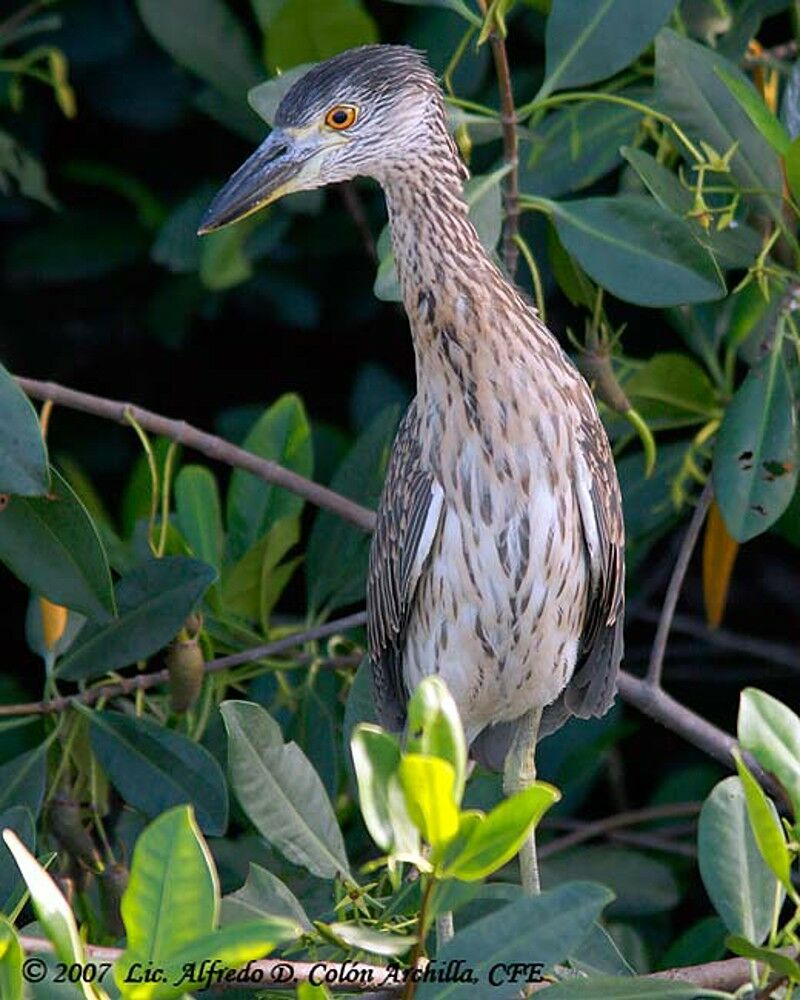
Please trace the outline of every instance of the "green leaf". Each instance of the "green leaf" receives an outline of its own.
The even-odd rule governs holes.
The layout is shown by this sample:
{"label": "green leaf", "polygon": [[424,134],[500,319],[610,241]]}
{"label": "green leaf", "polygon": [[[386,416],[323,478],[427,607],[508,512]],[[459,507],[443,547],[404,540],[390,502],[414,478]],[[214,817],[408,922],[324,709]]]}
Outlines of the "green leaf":
{"label": "green leaf", "polygon": [[709,254],[698,245],[686,223],[646,198],[632,194],[559,203],[551,202],[554,223],[561,241],[589,275],[619,298],[644,306],[665,306],[718,299],[726,292]]}
{"label": "green leaf", "polygon": [[740,935],[731,935],[726,938],[726,944],[731,951],[743,957],[762,962],[779,974],[795,981],[800,981],[800,963],[777,950],[765,947],[758,947]]}
{"label": "green leaf", "polygon": [[762,239],[756,231],[738,220],[720,231],[713,222],[706,230],[698,219],[690,217],[694,207],[694,197],[673,172],[643,150],[623,147],[621,153],[634,169],[644,184],[662,207],[684,219],[696,241],[714,255],[721,267],[747,268],[755,259],[762,247]]}
{"label": "green leaf", "polygon": [[115,590],[120,616],[102,624],[89,623],[81,631],[76,642],[60,662],[57,669],[58,676],[68,680],[90,679],[147,658],[162,648],[176,636],[188,616],[215,578],[215,571],[206,563],[180,556],[149,560],[121,578]]}
{"label": "green leaf", "polygon": [[[302,499],[251,474],[238,469],[233,472],[227,498],[227,523],[229,535],[229,554],[234,560],[238,559],[282,517],[299,515],[303,506]],[[307,477],[311,476],[313,469],[313,457],[310,428],[302,401],[293,393],[281,397],[263,413],[248,434],[243,444],[245,449]]]}
{"label": "green leaf", "polygon": [[571,980],[555,984],[551,987],[553,1000],[651,1000],[704,1000],[714,998],[723,998],[729,1000],[730,994],[700,987],[691,983],[672,982],[642,977],[619,978],[600,976],[585,980]]}
{"label": "green leaf", "polygon": [[787,183],[790,191],[796,202],[800,202],[800,135],[790,142],[789,147],[784,156],[784,163]]}
{"label": "green leaf", "polygon": [[478,28],[482,27],[482,19],[471,9],[466,0],[392,0],[392,2],[405,5],[438,7],[453,11]]}
{"label": "green leaf", "polygon": [[437,967],[445,968],[448,962],[460,960],[473,970],[474,982],[421,982],[416,994],[419,1000],[476,1000],[498,995],[499,990],[491,984],[490,971],[504,963],[528,961],[548,966],[561,962],[576,950],[613,895],[603,886],[581,882],[570,882],[534,897],[524,896],[459,931],[437,954]]}
{"label": "green leaf", "polygon": [[4,811],[14,806],[23,806],[29,809],[34,818],[38,816],[43,801],[46,781],[46,761],[49,742],[44,742],[37,747],[18,756],[0,766],[0,811]]}
{"label": "green leaf", "polygon": [[183,274],[193,273],[199,270],[204,244],[197,232],[203,213],[214,194],[211,184],[204,184],[175,206],[159,230],[150,252],[152,260],[174,273]]}
{"label": "green leaf", "polygon": [[244,810],[259,833],[295,863],[302,865],[321,878],[332,878],[341,874],[349,875],[349,866],[342,836],[335,815],[320,778],[296,743],[277,743],[274,720],[259,706],[242,707],[242,703],[224,702],[221,709],[228,737],[228,764],[231,786]]}
{"label": "green leaf", "polygon": [[[364,598],[370,540],[368,535],[329,511],[320,510],[316,516],[309,539],[306,556],[306,576],[309,612],[316,617]],[[331,479],[330,488],[373,510],[377,505],[385,476],[392,440],[398,424],[398,408],[390,406],[380,412],[354,444]]]}
{"label": "green leaf", "polygon": [[224,540],[220,499],[216,477],[208,468],[198,465],[187,465],[182,467],[175,481],[174,488],[176,510],[179,530],[197,558],[215,569],[219,575],[221,567]]}
{"label": "green leaf", "polygon": [[5,509],[0,512],[0,558],[12,572],[35,592],[56,603],[104,621],[116,611],[108,562],[97,529],[72,488],[56,470],[52,468],[52,490],[47,497],[12,496]]}
{"label": "green leaf", "polygon": [[228,97],[241,102],[248,89],[257,82],[261,72],[244,29],[227,6],[220,0],[170,0],[169,4],[157,0],[137,0],[138,11],[147,28],[161,46],[180,64],[211,84]]}
{"label": "green leaf", "polygon": [[248,94],[248,101],[253,110],[265,121],[271,126],[274,126],[277,109],[282,99],[295,83],[311,69],[316,64],[312,62],[294,66],[251,89]]}
{"label": "green leaf", "polygon": [[458,832],[459,816],[455,794],[456,775],[452,764],[437,757],[431,757],[413,753],[403,755],[398,769],[398,773],[409,815],[426,841],[433,847],[442,846]]}
{"label": "green leaf", "polygon": [[287,0],[272,19],[266,38],[265,51],[267,64],[272,72],[305,63],[320,61],[349,48],[378,41],[377,25],[358,0]]}
{"label": "green leaf", "polygon": [[800,456],[794,392],[783,354],[783,324],[779,322],[770,354],[755,368],[751,370],[727,407],[714,449],[712,474],[715,494],[728,530],[738,542],[745,542],[764,532],[779,518],[790,502],[797,483]]}
{"label": "green leaf", "polygon": [[[0,128],[0,192],[7,195],[13,193],[8,178],[12,177],[21,195],[35,200],[52,209],[59,208],[47,186],[46,175],[41,163],[10,134]],[[56,27],[60,27],[60,22]]]}
{"label": "green leaf", "polygon": [[722,66],[718,64],[714,69],[757,129],[779,155],[785,155],[791,142],[790,137],[778,118],[769,110],[762,97],[751,83],[741,75],[735,76]]}
{"label": "green leaf", "polygon": [[456,704],[445,683],[438,676],[430,676],[422,680],[414,690],[407,707],[407,739],[406,748],[409,752],[443,759],[452,766],[455,777],[454,793],[456,802],[460,804],[463,795],[467,768],[467,747],[462,723]]}
{"label": "green leaf", "polygon": [[330,926],[330,930],[349,945],[357,950],[385,956],[396,956],[405,954],[416,942],[416,935],[403,935],[381,931],[356,923],[335,923]]}
{"label": "green leaf", "polygon": [[665,22],[675,4],[675,0],[649,0],[645,5],[638,0],[553,0],[552,9],[547,21],[545,41],[545,81],[537,97],[542,98],[555,90],[589,84],[613,75],[626,66],[644,50]]}
{"label": "green leaf", "polygon": [[362,723],[355,728],[350,744],[357,781],[360,807],[365,824],[374,841],[382,850],[399,855],[416,855],[419,851],[418,833],[409,816],[398,775],[401,757],[398,739],[376,726]]}
{"label": "green leaf", "polygon": [[720,70],[735,80],[747,81],[736,65],[706,47],[687,39],[668,29],[662,29],[656,40],[656,91],[659,109],[673,117],[694,142],[705,141],[721,156],[737,144],[730,165],[732,175],[745,190],[772,194],[752,194],[773,217],[779,213],[782,178],[778,157],[735,99],[719,75]]}
{"label": "green leaf", "polygon": [[776,776],[788,795],[796,819],[800,819],[800,718],[787,706],[765,692],[748,686],[741,694],[737,731],[739,740],[743,748],[751,752],[763,768]]}
{"label": "green leaf", "polygon": [[[28,850],[13,831],[6,829],[2,835],[6,845],[13,856],[27,886],[33,907],[42,929],[53,945],[58,958],[69,965],[77,963],[81,966],[85,965],[85,955],[75,919],[69,905],[54,881]],[[88,984],[82,982],[80,988],[86,1000],[94,1000],[94,993]]]}
{"label": "green leaf", "polygon": [[762,857],[776,877],[790,893],[794,893],[790,872],[792,860],[780,820],[774,807],[744,762],[738,750],[734,750],[733,754],[740,780],[744,790],[748,814],[752,831]]}
{"label": "green leaf", "polygon": [[260,216],[253,215],[234,226],[226,228],[203,237],[201,248],[199,272],[203,285],[211,291],[223,291],[249,280],[253,273],[253,267],[246,251],[246,242],[251,232],[261,223]]}
{"label": "green leaf", "polygon": [[493,809],[475,826],[459,854],[450,861],[441,877],[453,877],[468,881],[475,881],[487,877],[513,858],[546,811],[560,799],[560,793],[552,786],[542,782],[538,782],[528,788],[511,796]]}
{"label": "green leaf", "polygon": [[704,423],[718,411],[718,405],[713,385],[704,370],[686,354],[662,353],[653,357],[641,368],[634,371],[624,382],[624,389],[631,402],[653,430],[665,427],[675,427]]}
{"label": "green leaf", "polygon": [[4,916],[0,914],[0,995],[6,1000],[24,1000],[24,982],[22,973],[24,953],[14,928],[10,921]]}
{"label": "green leaf", "polygon": [[713,905],[729,930],[759,944],[765,939],[770,929],[777,882],[760,854],[749,823],[744,789],[738,777],[729,777],[718,784],[704,804],[699,819],[698,834],[699,867],[702,880]]}
{"label": "green leaf", "polygon": [[50,488],[50,476],[46,449],[35,409],[12,375],[0,364],[0,492],[32,496],[46,494]]}
{"label": "green leaf", "polygon": [[282,571],[287,567],[293,570],[297,563],[294,559],[288,563],[280,564],[285,554],[298,542],[300,535],[300,519],[292,515],[278,519],[262,538],[256,542],[237,563],[226,565],[222,582],[222,603],[226,609],[244,618],[260,622],[266,632],[271,610],[285,584]]}
{"label": "green leaf", "polygon": [[[20,900],[23,892],[21,876],[5,843],[0,840],[0,913],[10,913]],[[23,806],[15,806],[0,811],[0,831],[7,829],[13,830],[19,839],[30,852],[34,852],[36,840],[35,817],[29,809]],[[1,990],[0,996],[6,996]]]}
{"label": "green leaf", "polygon": [[[585,188],[612,170],[621,162],[620,147],[634,140],[642,113],[626,106],[588,101],[567,106],[547,116],[542,124],[534,126],[530,133],[530,154],[521,158],[519,185],[521,191],[539,196],[554,197]],[[622,91],[619,96],[642,97],[640,92]]]}
{"label": "green leaf", "polygon": [[314,928],[303,907],[291,890],[273,873],[251,862],[248,869],[247,879],[240,889],[222,898],[221,906],[221,919],[223,924],[236,923],[258,919],[284,918],[300,926],[304,932],[313,933]]}
{"label": "green leaf", "polygon": [[167,729],[146,717],[133,717],[110,711],[93,711],[89,713],[91,748],[107,776],[126,802],[151,817],[179,804],[190,803],[194,808],[200,827],[210,835],[222,835],[227,825],[228,813],[228,793],[222,770],[213,756],[202,746],[176,731]]}

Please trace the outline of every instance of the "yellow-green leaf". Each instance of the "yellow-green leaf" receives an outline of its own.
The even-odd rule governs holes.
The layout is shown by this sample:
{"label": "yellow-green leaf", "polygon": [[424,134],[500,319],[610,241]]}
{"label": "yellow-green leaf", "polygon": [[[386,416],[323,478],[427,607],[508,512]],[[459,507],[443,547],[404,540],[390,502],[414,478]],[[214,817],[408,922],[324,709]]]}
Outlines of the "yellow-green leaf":
{"label": "yellow-green leaf", "polygon": [[398,772],[409,814],[425,840],[434,847],[444,844],[458,832],[459,814],[455,799],[455,770],[451,764],[439,758],[407,753],[401,760]]}

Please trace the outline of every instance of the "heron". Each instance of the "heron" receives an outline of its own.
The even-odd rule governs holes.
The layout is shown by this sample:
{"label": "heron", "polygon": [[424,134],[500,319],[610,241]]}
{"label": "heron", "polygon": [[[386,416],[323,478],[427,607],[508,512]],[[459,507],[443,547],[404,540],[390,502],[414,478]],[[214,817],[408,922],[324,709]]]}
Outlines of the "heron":
{"label": "heron", "polygon": [[[468,172],[448,129],[444,95],[423,54],[407,46],[380,44],[350,49],[316,65],[292,85],[279,104],[272,132],[214,198],[203,218],[199,234],[215,231],[291,193],[366,176],[379,182],[386,199],[394,256],[415,351],[416,391],[394,439],[370,550],[367,586],[367,640],[379,721],[392,730],[402,729],[409,694],[425,676],[439,674],[455,698],[473,759],[502,774],[507,795],[534,783],[536,742],[572,717],[602,716],[613,702],[623,647],[624,534],[620,490],[611,451],[590,387],[525,296],[482,245],[469,215],[462,188]],[[521,883],[528,892],[540,891],[533,833],[520,852]]]}

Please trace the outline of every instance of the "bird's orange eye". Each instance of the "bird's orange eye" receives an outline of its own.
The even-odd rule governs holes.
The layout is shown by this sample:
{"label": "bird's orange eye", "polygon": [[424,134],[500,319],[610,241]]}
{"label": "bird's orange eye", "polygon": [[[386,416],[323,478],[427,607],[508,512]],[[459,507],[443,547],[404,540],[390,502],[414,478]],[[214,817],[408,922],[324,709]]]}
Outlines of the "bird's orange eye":
{"label": "bird's orange eye", "polygon": [[336,105],[327,112],[325,119],[325,124],[330,127],[337,130],[344,130],[349,128],[355,123],[358,112],[357,108],[351,105]]}

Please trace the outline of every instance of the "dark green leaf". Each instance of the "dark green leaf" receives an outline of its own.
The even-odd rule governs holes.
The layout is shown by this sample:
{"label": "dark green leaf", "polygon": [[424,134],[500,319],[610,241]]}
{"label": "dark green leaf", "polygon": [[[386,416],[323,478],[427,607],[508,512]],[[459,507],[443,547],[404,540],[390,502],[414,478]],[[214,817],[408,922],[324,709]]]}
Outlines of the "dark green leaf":
{"label": "dark green leaf", "polygon": [[47,493],[50,487],[50,478],[47,454],[36,412],[28,398],[8,371],[0,364],[0,493],[7,493],[38,496]]}
{"label": "dark green leaf", "polygon": [[453,11],[479,28],[482,23],[480,18],[470,7],[467,0],[392,0],[392,2],[409,5],[439,7]]}
{"label": "dark green leaf", "polygon": [[[230,556],[236,561],[280,518],[300,514],[304,500],[249,473],[237,468],[232,475],[226,503]],[[257,421],[245,439],[242,447],[266,459],[271,460],[306,477],[312,475],[313,461],[310,428],[303,403],[296,395],[288,394],[278,399]]]}
{"label": "dark green leaf", "polygon": [[172,211],[159,230],[151,249],[151,258],[157,263],[173,272],[182,274],[195,272],[199,269],[203,250],[203,243],[197,232],[201,217],[208,205],[214,192],[211,185],[204,185],[179,203]]}
{"label": "dark green leaf", "polygon": [[180,64],[210,83],[221,92],[235,100],[242,101],[248,91],[259,79],[260,69],[243,28],[222,0],[170,0],[169,4],[157,0],[137,0],[137,7],[145,25],[158,42]]}
{"label": "dark green leaf", "polygon": [[272,873],[256,864],[250,863],[248,871],[247,880],[240,889],[224,897],[221,904],[221,920],[223,924],[234,923],[264,918],[280,917],[291,920],[301,926],[305,932],[313,933],[313,926],[300,902],[286,885]]}
{"label": "dark green leaf", "polygon": [[721,66],[717,66],[716,71],[757,129],[777,153],[783,155],[787,152],[790,142],[790,137],[777,117],[769,110],[762,97],[749,81],[741,76],[735,76]]}
{"label": "dark green leaf", "polygon": [[551,987],[553,1000],[651,1000],[704,1000],[714,998],[729,1000],[730,994],[700,987],[690,983],[673,982],[637,977],[624,978],[602,977],[593,978],[581,981],[569,981],[558,983]]}
{"label": "dark green leaf", "polygon": [[656,41],[656,89],[659,108],[674,117],[692,140],[707,142],[720,156],[729,151],[735,144],[737,148],[731,160],[731,172],[742,188],[755,192],[768,192],[763,195],[753,194],[772,216],[779,212],[782,180],[778,157],[741,107],[718,74],[720,69],[734,79],[746,82],[746,78],[735,65],[709,49],[667,29],[660,32]]}
{"label": "dark green leaf", "polygon": [[561,241],[589,275],[618,297],[644,306],[665,306],[712,300],[722,297],[725,290],[709,254],[698,245],[686,223],[647,198],[631,195],[621,195],[611,198],[598,198],[551,204],[554,214],[554,223]]}
{"label": "dark green leaf", "polygon": [[741,745],[753,754],[764,769],[774,774],[786,790],[793,807],[795,818],[800,820],[800,719],[795,712],[778,700],[765,692],[754,688],[746,688],[741,695],[737,732]]}
{"label": "dark green leaf", "polygon": [[249,280],[253,273],[253,267],[247,254],[245,245],[249,235],[260,222],[260,217],[253,215],[236,225],[203,237],[201,251],[199,274],[204,286],[212,291],[222,291]]}
{"label": "dark green leaf", "polygon": [[15,806],[25,807],[34,817],[38,816],[44,796],[46,777],[46,762],[48,743],[43,744],[15,758],[0,766],[0,812]]}
{"label": "dark green leaf", "polygon": [[286,582],[284,570],[293,570],[297,564],[294,560],[281,564],[283,557],[298,542],[300,535],[299,517],[287,516],[276,521],[262,538],[258,541],[234,564],[228,564],[224,572],[222,586],[222,601],[226,609],[244,618],[261,623],[266,632],[271,610]]}
{"label": "dark green leaf", "polygon": [[800,203],[800,136],[797,136],[790,144],[784,159],[787,183],[795,202]]}
{"label": "dark green leaf", "polygon": [[0,511],[0,557],[18,578],[29,585],[33,591],[46,597],[51,601],[103,621],[116,611],[108,562],[97,530],[83,505],[67,482],[56,470],[52,468],[52,490],[47,497],[12,496],[4,510]]}
{"label": "dark green leaf", "polygon": [[448,961],[459,960],[473,970],[475,982],[422,982],[417,991],[418,1000],[487,1000],[498,995],[497,986],[490,983],[489,971],[500,963],[527,960],[549,966],[562,961],[577,949],[604,908],[613,898],[612,893],[603,886],[584,882],[570,882],[534,897],[522,897],[460,931],[437,954],[437,965],[446,968]]}
{"label": "dark green leaf", "polygon": [[[21,876],[5,843],[0,839],[0,913],[10,913],[21,897],[23,888]],[[30,852],[34,852],[36,840],[35,818],[30,809],[24,806],[13,806],[0,811],[0,831],[4,829],[12,829]]]}
{"label": "dark green leaf", "polygon": [[75,644],[57,666],[59,677],[72,680],[92,678],[145,659],[163,647],[177,635],[187,617],[215,578],[215,571],[205,563],[179,556],[147,561],[121,578],[115,589],[120,616],[102,624],[89,623],[81,632]]}
{"label": "dark green leaf", "polygon": [[216,478],[210,470],[203,466],[189,465],[181,468],[174,485],[175,500],[178,526],[194,555],[220,573],[224,541],[220,500]]}
{"label": "dark green leaf", "polygon": [[14,191],[7,178],[12,178],[21,195],[36,200],[52,209],[58,207],[48,188],[44,170],[40,162],[33,156],[10,134],[0,128],[0,191],[7,196]]}
{"label": "dark green leaf", "polygon": [[759,947],[740,935],[731,935],[725,940],[729,949],[740,956],[764,963],[780,975],[796,982],[800,980],[800,964],[790,956],[783,953],[777,949],[765,947]]}
{"label": "dark green leaf", "polygon": [[286,0],[272,20],[266,39],[266,60],[271,71],[293,67],[299,64],[319,61],[351,47],[376,42],[378,38],[377,28],[372,18],[364,9],[359,0]]}
{"label": "dark green leaf", "polygon": [[666,427],[677,427],[705,422],[716,414],[718,407],[714,387],[703,369],[687,355],[673,353],[664,353],[656,355],[641,368],[634,371],[624,382],[624,389],[632,404],[654,430]]}
{"label": "dark green leaf", "polygon": [[728,406],[715,444],[712,469],[715,494],[728,530],[737,541],[745,542],[764,532],[779,518],[790,502],[798,480],[798,463],[800,459],[794,393],[783,355],[782,325],[780,323],[771,352],[758,367],[751,370]]}
{"label": "dark green leaf", "polygon": [[729,931],[742,935],[756,943],[763,941],[770,930],[776,887],[776,881],[760,854],[749,823],[744,791],[739,778],[729,777],[718,784],[704,804],[699,818],[698,835],[699,867],[704,885],[713,904]]}
{"label": "dark green leaf", "polygon": [[542,97],[555,90],[589,84],[613,75],[626,66],[644,50],[665,22],[675,4],[675,0],[648,0],[647,4],[636,0],[554,0],[547,23],[545,42],[546,57],[545,81],[538,96]]}
{"label": "dark green leaf", "polygon": [[193,806],[201,829],[211,835],[222,835],[227,825],[228,811],[228,794],[224,776],[216,761],[206,749],[178,732],[167,729],[147,718],[129,716],[109,711],[92,711],[91,716],[90,736],[92,749],[103,769],[125,801],[148,816],[153,817],[178,804],[189,803]]}

